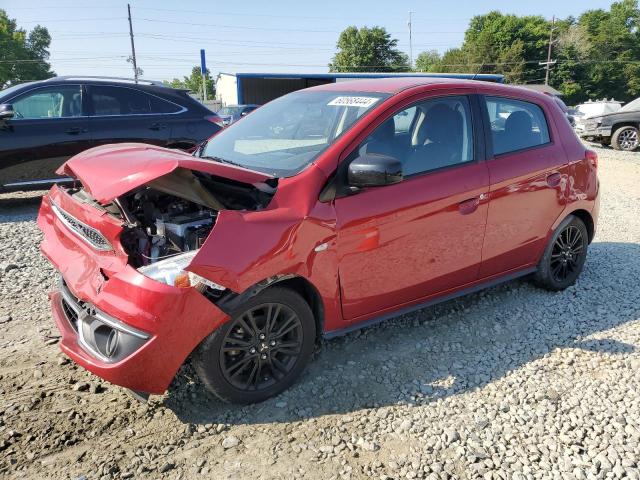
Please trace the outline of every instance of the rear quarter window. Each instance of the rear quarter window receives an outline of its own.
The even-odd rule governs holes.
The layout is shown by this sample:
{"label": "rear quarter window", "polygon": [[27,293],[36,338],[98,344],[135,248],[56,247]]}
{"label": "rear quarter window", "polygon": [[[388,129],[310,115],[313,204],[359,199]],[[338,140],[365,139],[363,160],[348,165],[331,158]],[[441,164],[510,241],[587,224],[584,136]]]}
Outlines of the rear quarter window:
{"label": "rear quarter window", "polygon": [[549,129],[545,116],[541,107],[535,103],[501,97],[485,97],[486,106],[490,122],[493,147],[493,153],[497,155],[531,148],[550,143]]}
{"label": "rear quarter window", "polygon": [[93,107],[94,115],[99,116],[130,115],[140,115],[159,114],[176,113],[182,110],[182,107],[153,95],[132,88],[115,86],[90,86],[90,97]]}

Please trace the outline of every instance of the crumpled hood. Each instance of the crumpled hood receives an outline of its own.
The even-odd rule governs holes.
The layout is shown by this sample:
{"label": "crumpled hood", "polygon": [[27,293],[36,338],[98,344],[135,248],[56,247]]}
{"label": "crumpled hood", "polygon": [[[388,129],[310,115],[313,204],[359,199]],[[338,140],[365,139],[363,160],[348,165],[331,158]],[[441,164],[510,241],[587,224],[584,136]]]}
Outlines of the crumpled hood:
{"label": "crumpled hood", "polygon": [[259,184],[275,177],[236,166],[198,158],[180,151],[139,143],[125,143],[108,145],[92,148],[69,159],[56,173],[70,176],[79,180],[94,199],[101,203],[107,203],[124,194],[153,180],[166,175],[180,167],[210,174],[253,185]]}

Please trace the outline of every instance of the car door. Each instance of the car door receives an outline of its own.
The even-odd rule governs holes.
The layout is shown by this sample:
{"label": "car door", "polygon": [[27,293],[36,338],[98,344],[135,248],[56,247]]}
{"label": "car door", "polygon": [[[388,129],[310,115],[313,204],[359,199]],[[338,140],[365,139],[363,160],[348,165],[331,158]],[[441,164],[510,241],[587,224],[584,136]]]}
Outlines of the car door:
{"label": "car door", "polygon": [[487,228],[482,256],[481,277],[487,277],[530,265],[536,262],[543,249],[550,227],[562,212],[566,203],[565,196],[567,185],[567,158],[553,123],[547,120],[552,117],[546,112],[544,105],[518,99],[493,96],[485,96],[482,104],[485,108],[488,136],[487,142],[491,149],[491,158],[487,161],[491,184]]}
{"label": "car door", "polygon": [[92,141],[95,146],[112,143],[133,142],[147,143],[161,146],[165,146],[170,138],[172,125],[177,118],[171,114],[183,111],[183,107],[146,92],[125,86],[99,85],[87,85],[90,110],[90,124]]}
{"label": "car door", "polygon": [[[487,211],[484,198],[489,188],[489,178],[480,139],[473,126],[479,118],[476,99],[465,94],[447,96],[426,99],[405,107],[379,125],[344,162],[348,162],[365,153],[390,155],[402,161],[404,178],[400,183],[367,189],[335,199],[340,284],[343,314],[346,319],[353,320],[474,282],[478,277]],[[411,125],[411,134],[406,136],[407,125]]]}
{"label": "car door", "polygon": [[83,110],[83,93],[80,85],[65,84],[35,88],[8,100],[13,106],[15,113],[14,117],[0,125],[0,185],[6,189],[20,189],[39,184],[45,187],[59,179],[55,172],[68,158],[90,147],[90,139],[87,119]]}

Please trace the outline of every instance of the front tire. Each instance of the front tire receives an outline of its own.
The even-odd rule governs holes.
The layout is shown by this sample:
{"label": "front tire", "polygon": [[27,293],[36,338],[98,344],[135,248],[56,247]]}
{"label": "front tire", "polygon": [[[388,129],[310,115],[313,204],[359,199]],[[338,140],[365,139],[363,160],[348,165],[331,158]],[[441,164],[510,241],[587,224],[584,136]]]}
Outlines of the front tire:
{"label": "front tire", "polygon": [[584,222],[576,216],[569,215],[558,227],[552,236],[539,263],[534,279],[537,285],[548,290],[555,291],[563,290],[575,283],[582,270],[586,260],[588,245],[588,233]]}
{"label": "front tire", "polygon": [[612,136],[611,143],[614,149],[625,151],[635,151],[640,145],[640,136],[639,131],[636,127],[630,126],[624,126],[617,129]]}
{"label": "front tire", "polygon": [[207,388],[225,402],[245,404],[260,402],[280,393],[293,384],[310,359],[313,352],[316,335],[313,313],[305,300],[297,293],[287,288],[271,287],[259,293],[231,314],[231,320],[208,336],[199,347],[194,358],[194,368]]}

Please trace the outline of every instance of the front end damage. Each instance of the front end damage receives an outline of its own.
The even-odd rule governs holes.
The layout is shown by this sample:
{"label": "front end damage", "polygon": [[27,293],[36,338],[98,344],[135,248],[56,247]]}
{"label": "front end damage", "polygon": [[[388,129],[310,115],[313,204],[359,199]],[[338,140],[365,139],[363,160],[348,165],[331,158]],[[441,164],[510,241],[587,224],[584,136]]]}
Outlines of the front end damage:
{"label": "front end damage", "polygon": [[[233,171],[225,166],[200,163],[182,154],[169,165],[152,173],[143,173],[149,169],[129,172],[130,181],[110,182],[105,173],[90,176],[87,166],[103,153],[90,151],[73,159],[64,167],[66,173],[79,180],[73,187],[54,186],[43,200],[37,223],[45,235],[40,249],[60,273],[60,288],[50,295],[54,318],[62,336],[60,347],[66,354],[83,367],[106,380],[138,392],[161,394],[167,389],[180,365],[203,339],[227,320],[229,316],[214,302],[233,291],[187,269],[198,255],[221,216],[236,210],[246,212],[263,210],[275,194],[276,182],[245,171]],[[140,146],[135,153],[138,158],[158,149]],[[176,154],[162,151],[163,158]],[[111,192],[103,185],[111,185]],[[112,175],[124,175],[116,171]]]}

